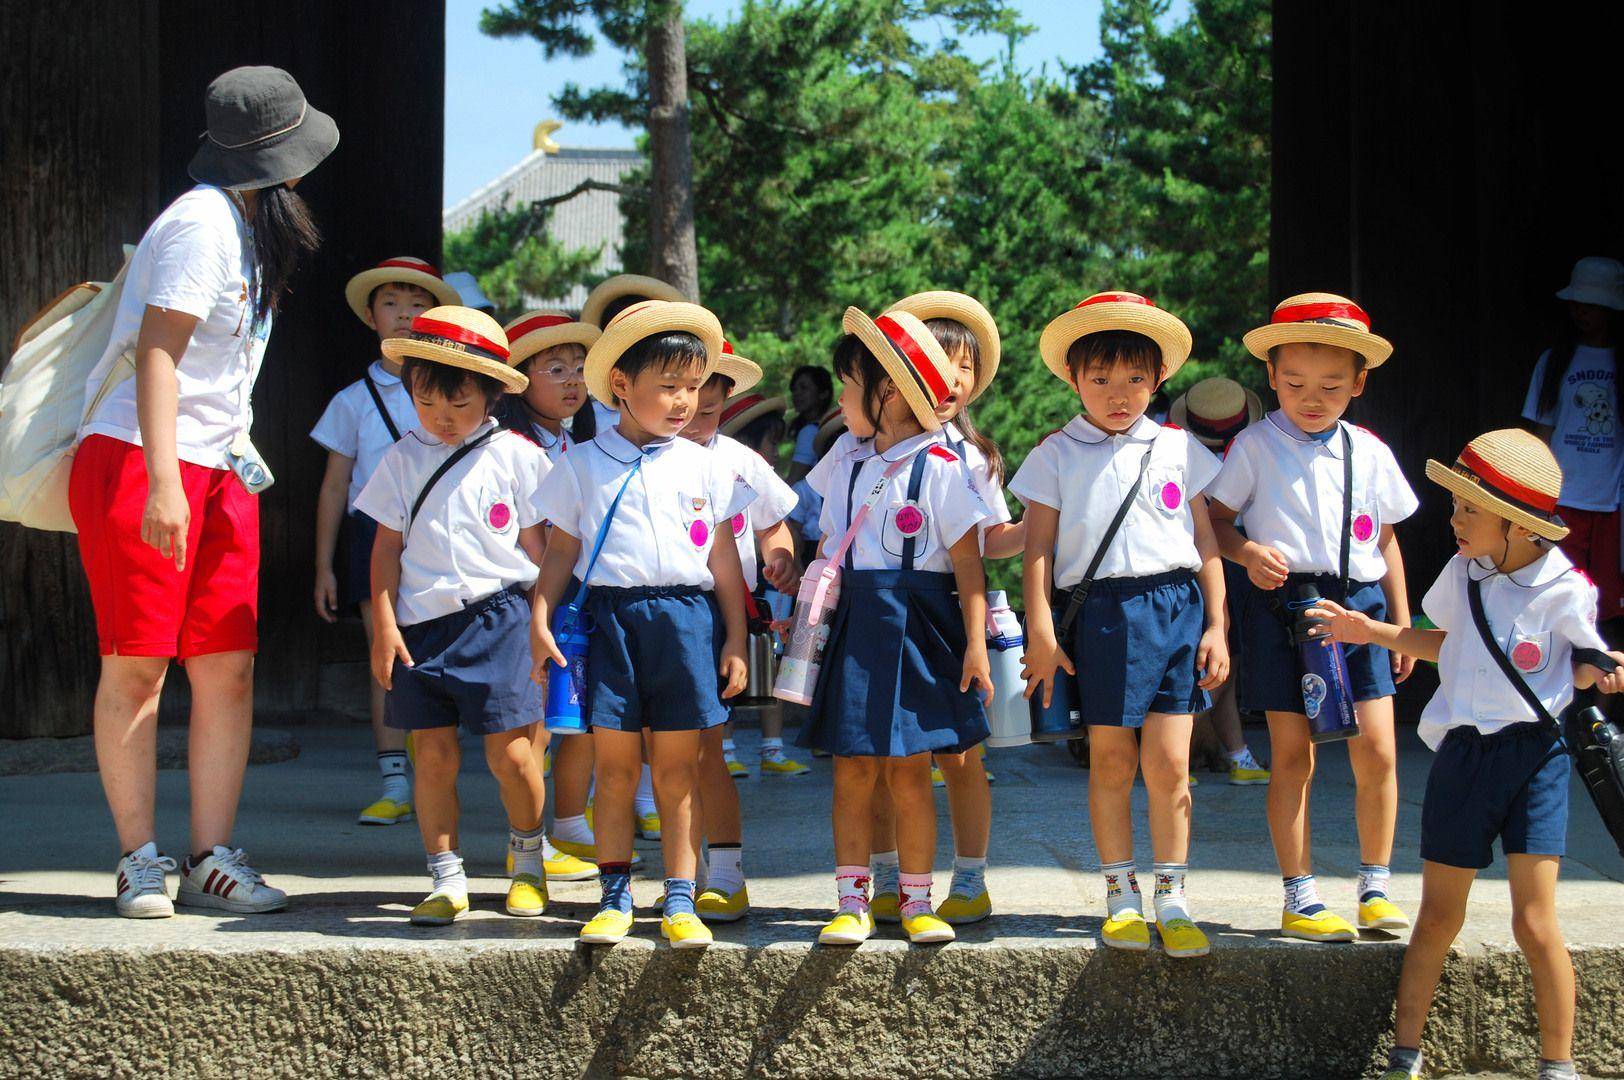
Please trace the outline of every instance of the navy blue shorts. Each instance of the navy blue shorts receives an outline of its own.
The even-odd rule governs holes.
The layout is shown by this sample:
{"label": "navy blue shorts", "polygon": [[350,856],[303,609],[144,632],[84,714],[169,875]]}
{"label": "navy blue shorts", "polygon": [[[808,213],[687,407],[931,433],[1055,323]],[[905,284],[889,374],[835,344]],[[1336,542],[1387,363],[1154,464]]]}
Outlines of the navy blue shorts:
{"label": "navy blue shorts", "polygon": [[[1276,614],[1274,600],[1285,601],[1291,587],[1312,581],[1325,598],[1384,622],[1387,617],[1386,599],[1379,582],[1352,582],[1350,594],[1344,599],[1341,581],[1334,575],[1293,575],[1279,591],[1277,598],[1247,582],[1243,613],[1242,660],[1239,688],[1239,705],[1242,710],[1304,713],[1299,662],[1284,621]],[[1372,645],[1343,646],[1354,701],[1358,702],[1392,696],[1395,691],[1389,650]]]}
{"label": "navy blue shorts", "polygon": [[1451,728],[1439,748],[1429,774],[1422,810],[1421,858],[1459,868],[1484,869],[1493,863],[1493,841],[1499,837],[1504,854],[1565,855],[1571,763],[1564,746],[1537,723],[1519,723],[1486,735],[1471,727]]}
{"label": "navy blue shorts", "polygon": [[378,528],[377,521],[360,511],[350,511],[341,522],[335,550],[335,574],[338,585],[338,599],[340,611],[346,611],[370,601],[370,559]]}
{"label": "navy blue shorts", "polygon": [[683,731],[708,729],[729,719],[717,666],[727,631],[713,594],[694,586],[623,588],[595,586],[588,591],[585,608],[592,623],[587,668],[590,697],[590,722],[594,729],[629,731]]}
{"label": "navy blue shorts", "polygon": [[462,726],[470,732],[486,736],[526,726],[544,719],[543,691],[530,679],[531,661],[529,638],[531,611],[527,588],[515,586],[465,606],[463,610],[402,628],[401,632],[414,664],[410,668],[397,659],[393,667],[392,688],[386,695],[386,725],[406,730]]}
{"label": "navy blue shorts", "polygon": [[[1205,624],[1203,599],[1191,570],[1179,570],[1145,577],[1096,579],[1071,631],[1069,654],[1076,669],[1076,695],[1083,724],[1140,728],[1147,713],[1192,714],[1211,708],[1210,697],[1198,685],[1196,657]],[[1057,629],[1069,594],[1057,590],[1055,615]]]}

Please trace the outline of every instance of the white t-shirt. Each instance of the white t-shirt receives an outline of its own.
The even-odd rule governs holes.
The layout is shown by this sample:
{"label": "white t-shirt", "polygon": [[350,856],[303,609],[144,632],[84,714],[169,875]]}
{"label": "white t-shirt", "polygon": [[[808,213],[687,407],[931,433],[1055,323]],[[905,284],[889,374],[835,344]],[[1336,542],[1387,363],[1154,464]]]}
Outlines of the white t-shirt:
{"label": "white t-shirt", "polygon": [[[1068,588],[1080,582],[1118,509],[1137,483],[1140,491],[1095,573],[1096,578],[1132,578],[1201,567],[1189,499],[1202,494],[1219,471],[1219,460],[1197,440],[1181,429],[1164,427],[1142,415],[1126,433],[1111,436],[1080,414],[1034,448],[1010,482],[1010,489],[1027,505],[1038,503],[1060,511],[1052,571],[1056,587]],[[1146,452],[1151,455],[1143,484],[1138,481]]]}
{"label": "white t-shirt", "polygon": [[740,483],[751,489],[755,496],[746,509],[732,515],[729,526],[738,548],[747,587],[753,589],[760,573],[756,545],[756,532],[774,527],[787,518],[798,502],[798,496],[773,470],[760,454],[733,438],[718,433],[707,447],[720,457]]}
{"label": "white t-shirt", "polygon": [[[408,626],[449,614],[516,584],[528,586],[535,582],[539,570],[518,543],[519,530],[542,523],[538,492],[552,465],[534,443],[502,428],[439,479],[408,530],[409,513],[429,478],[457,448],[414,429],[388,449],[357,501],[357,508],[388,528],[405,533],[396,615],[399,626]],[[472,441],[497,425],[489,419],[468,437]]]}
{"label": "white t-shirt", "polygon": [[[226,452],[238,432],[246,434],[252,423],[250,395],[262,363],[272,319],[255,328],[253,309],[253,252],[247,228],[230,197],[220,188],[200,184],[173,202],[146,230],[131,259],[106,352],[86,383],[88,402],[121,357],[134,349],[147,306],[182,312],[199,320],[177,368],[177,453],[180,460],[211,468],[227,468]],[[80,430],[80,438],[99,433],[140,446],[135,380],[131,377],[114,388]]]}
{"label": "white t-shirt", "polygon": [[1596,629],[1597,601],[1596,589],[1559,549],[1552,549],[1538,561],[1508,576],[1456,554],[1423,598],[1422,610],[1446,635],[1439,656],[1439,688],[1424,709],[1417,733],[1435,751],[1451,728],[1468,725],[1488,734],[1513,724],[1539,720],[1483,645],[1472,618],[1467,591],[1468,577],[1480,579],[1484,612],[1497,642],[1536,696],[1553,716],[1559,716],[1573,698],[1572,650],[1576,646],[1602,650],[1606,647]]}
{"label": "white t-shirt", "polygon": [[[905,465],[894,475],[858,531],[851,547],[852,566],[858,570],[901,569],[906,541],[911,536],[915,544],[914,570],[952,572],[950,549],[968,530],[989,522],[991,516],[961,458],[945,445],[939,432],[926,432],[894,445],[884,453],[848,454],[844,467],[825,489],[820,527],[824,537],[824,554],[831,557],[864,499],[892,463],[924,454],[923,476],[917,502],[909,502],[907,495],[912,464]],[[853,469],[858,473],[854,485],[851,478]]]}
{"label": "white t-shirt", "polygon": [[1619,429],[1620,419],[1616,414],[1615,357],[1612,347],[1577,346],[1561,383],[1555,407],[1546,413],[1539,410],[1540,392],[1551,352],[1542,354],[1533,372],[1523,410],[1523,418],[1553,428],[1549,444],[1563,472],[1561,505],[1590,511],[1609,512],[1618,508],[1620,484],[1624,481],[1624,446]]}
{"label": "white t-shirt", "polygon": [[[325,449],[353,459],[354,464],[347,496],[347,509],[354,510],[360,494],[387,450],[395,441],[384,422],[365,380],[357,380],[334,395],[310,434]],[[401,436],[419,428],[419,419],[410,395],[397,375],[390,374],[380,361],[374,361],[367,370]]]}
{"label": "white t-shirt", "polygon": [[[1343,518],[1343,439],[1339,431],[1320,441],[1305,434],[1278,410],[1240,432],[1232,442],[1218,474],[1206,491],[1208,498],[1244,515],[1247,538],[1282,552],[1291,572],[1338,574]],[[1354,457],[1349,575],[1354,582],[1378,582],[1387,571],[1379,545],[1381,526],[1395,524],[1412,515],[1420,504],[1388,446],[1368,430],[1339,420],[1339,426],[1350,434]]]}
{"label": "white t-shirt", "polygon": [[710,590],[715,585],[707,563],[714,537],[729,530],[729,519],[750,504],[756,495],[717,454],[685,438],[662,439],[639,449],[613,427],[563,454],[540,492],[541,513],[550,524],[582,542],[574,573],[579,580],[586,572],[596,534],[633,466],[641,455],[643,464],[625,489],[587,585],[619,587],[691,585]]}

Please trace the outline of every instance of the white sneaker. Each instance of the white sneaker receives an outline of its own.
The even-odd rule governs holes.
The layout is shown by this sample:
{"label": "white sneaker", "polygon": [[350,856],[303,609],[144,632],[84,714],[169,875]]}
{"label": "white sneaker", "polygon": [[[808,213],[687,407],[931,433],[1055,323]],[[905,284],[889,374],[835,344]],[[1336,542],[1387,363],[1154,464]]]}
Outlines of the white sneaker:
{"label": "white sneaker", "polygon": [[116,907],[119,915],[128,918],[165,918],[173,916],[174,909],[167,890],[166,873],[177,869],[175,860],[158,853],[154,842],[149,842],[120,859],[116,868]]}
{"label": "white sneaker", "polygon": [[215,845],[212,853],[188,871],[183,869],[176,903],[183,905],[215,908],[238,913],[260,913],[281,910],[288,906],[287,893],[268,885],[260,874],[249,865],[244,850]]}

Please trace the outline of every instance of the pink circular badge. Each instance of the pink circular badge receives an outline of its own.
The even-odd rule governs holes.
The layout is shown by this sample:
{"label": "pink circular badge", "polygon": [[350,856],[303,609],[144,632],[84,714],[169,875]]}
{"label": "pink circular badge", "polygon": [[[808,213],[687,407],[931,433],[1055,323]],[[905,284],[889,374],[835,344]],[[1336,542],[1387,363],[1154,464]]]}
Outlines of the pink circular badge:
{"label": "pink circular badge", "polygon": [[1160,499],[1163,507],[1170,511],[1179,509],[1183,502],[1183,495],[1182,490],[1176,482],[1169,481],[1163,485],[1160,491]]}
{"label": "pink circular badge", "polygon": [[696,520],[689,526],[688,533],[691,541],[695,547],[703,547],[709,539],[709,526],[702,520]]}
{"label": "pink circular badge", "polygon": [[1366,513],[1361,513],[1354,518],[1351,527],[1351,533],[1354,539],[1362,543],[1369,542],[1375,534],[1376,529],[1373,517]]}
{"label": "pink circular badge", "polygon": [[741,512],[733,517],[731,521],[732,528],[732,532],[735,538],[742,536],[746,529],[746,520],[745,515]]}
{"label": "pink circular badge", "polygon": [[904,536],[910,537],[916,535],[922,528],[924,524],[924,515],[917,506],[909,504],[904,506],[897,511],[894,519],[898,531]]}
{"label": "pink circular badge", "polygon": [[1534,671],[1540,665],[1542,658],[1542,650],[1538,644],[1531,641],[1523,641],[1515,645],[1511,651],[1511,657],[1515,665],[1519,670],[1529,672]]}
{"label": "pink circular badge", "polygon": [[487,514],[489,523],[492,528],[499,531],[506,529],[512,520],[512,510],[505,502],[497,502],[490,507]]}

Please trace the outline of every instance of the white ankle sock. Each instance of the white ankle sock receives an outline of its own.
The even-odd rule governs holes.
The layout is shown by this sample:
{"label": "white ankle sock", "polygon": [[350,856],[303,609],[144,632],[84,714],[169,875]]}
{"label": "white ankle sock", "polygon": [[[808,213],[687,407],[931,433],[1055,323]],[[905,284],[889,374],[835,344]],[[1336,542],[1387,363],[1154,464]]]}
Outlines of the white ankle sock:
{"label": "white ankle sock", "polygon": [[1359,902],[1364,903],[1378,896],[1386,899],[1390,873],[1389,866],[1378,864],[1361,864],[1356,891]]}
{"label": "white ankle sock", "polygon": [[987,863],[986,857],[972,858],[955,855],[950,893],[960,895],[973,899],[986,891],[985,878]]}
{"label": "white ankle sock", "polygon": [[534,830],[523,832],[510,828],[509,852],[512,858],[514,875],[529,874],[539,879],[543,879],[545,875],[543,863],[545,840],[542,825],[538,823]]}
{"label": "white ankle sock", "polygon": [[467,879],[463,867],[463,861],[458,853],[454,851],[433,853],[427,856],[427,867],[433,878],[431,893],[436,893],[455,896],[466,899],[468,890]]}
{"label": "white ankle sock", "polygon": [[899,874],[900,912],[903,917],[912,917],[923,914],[930,914],[932,910],[931,903],[932,873],[912,874],[903,873]]}
{"label": "white ankle sock", "polygon": [[868,867],[857,865],[839,865],[836,869],[836,880],[838,900],[838,910],[845,913],[858,914],[865,912],[869,909],[869,895],[870,875]]}
{"label": "white ankle sock", "polygon": [[737,844],[711,844],[708,848],[708,867],[707,886],[728,894],[736,893],[743,887],[745,880],[742,868],[742,846]]}
{"label": "white ankle sock", "polygon": [[871,853],[869,866],[872,878],[874,894],[898,891],[898,879],[900,871],[898,851],[893,851]]}
{"label": "white ankle sock", "polygon": [[657,811],[652,784],[652,776],[650,767],[646,764],[642,768],[640,779],[634,798],[634,808],[637,815],[642,816],[652,815]]}
{"label": "white ankle sock", "polygon": [[1325,909],[1320,899],[1314,874],[1307,874],[1283,879],[1285,893],[1284,906],[1285,910],[1292,913],[1304,915],[1313,915]]}
{"label": "white ankle sock", "polygon": [[736,749],[734,740],[730,738],[726,738],[722,740],[722,748],[724,755],[733,755]]}
{"label": "white ankle sock", "polygon": [[1185,881],[1188,870],[1188,863],[1154,862],[1153,866],[1154,882],[1153,904],[1157,922],[1164,925],[1174,918],[1191,919],[1185,895]]}
{"label": "white ankle sock", "polygon": [[409,802],[411,798],[411,788],[407,770],[408,766],[408,757],[404,751],[387,751],[377,753],[377,763],[383,783],[382,797],[401,803]]}
{"label": "white ankle sock", "polygon": [[584,815],[555,818],[552,835],[558,839],[575,844],[595,845],[595,837]]}
{"label": "white ankle sock", "polygon": [[762,758],[777,758],[784,756],[783,738],[762,738],[760,754]]}
{"label": "white ankle sock", "polygon": [[1137,882],[1134,861],[1128,860],[1121,862],[1101,865],[1101,872],[1105,880],[1108,914],[1113,917],[1127,910],[1143,913],[1142,896]]}

